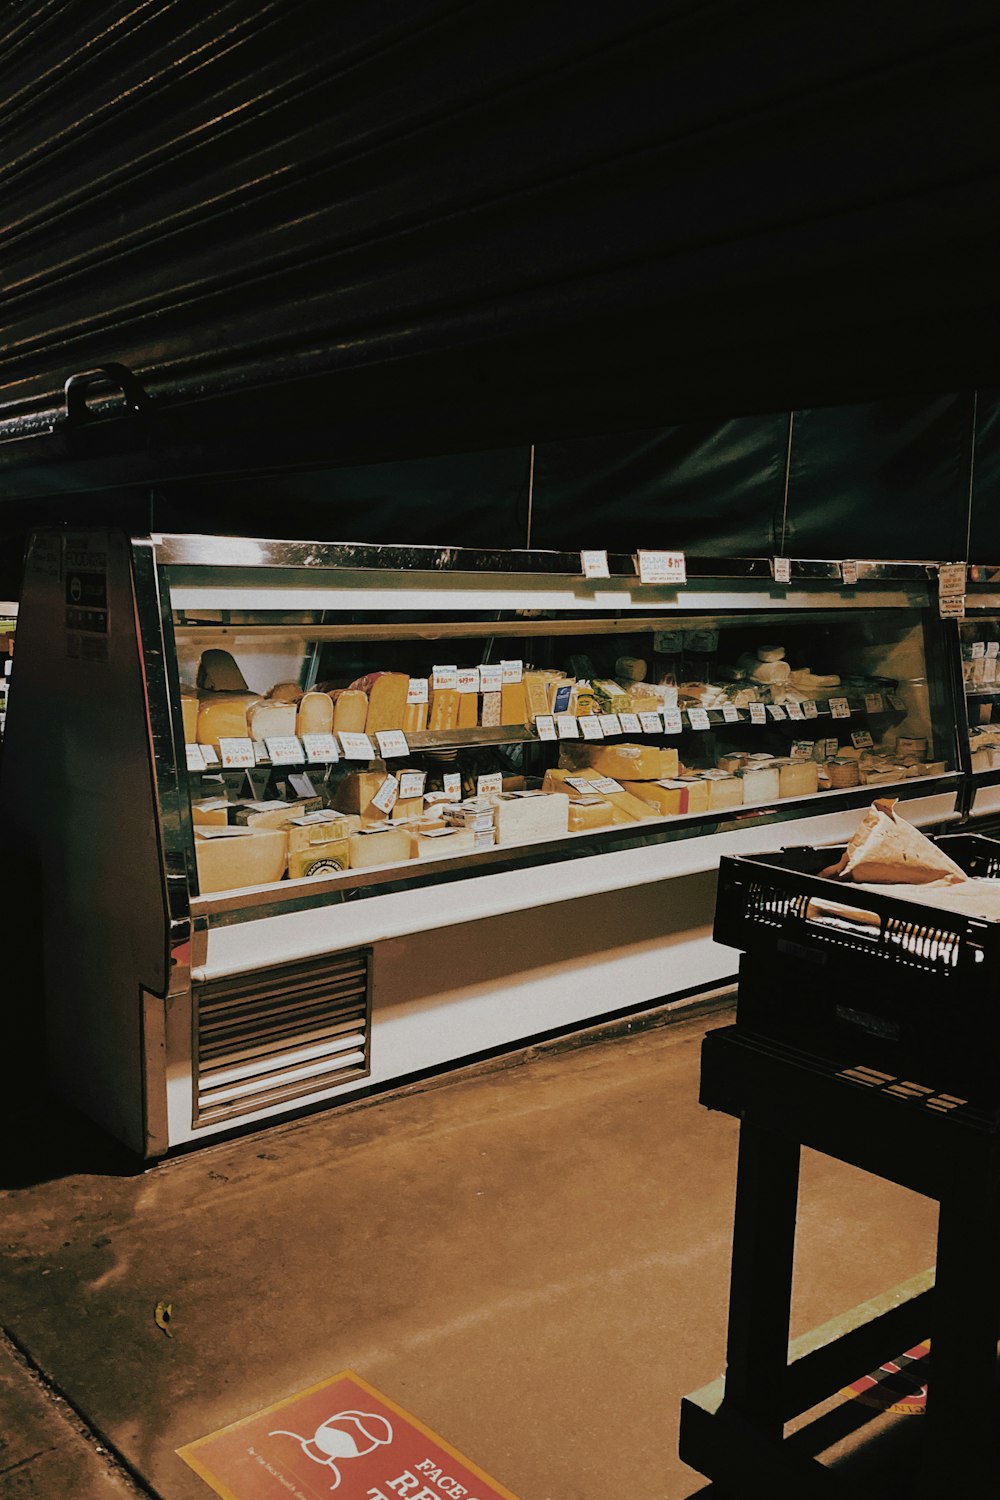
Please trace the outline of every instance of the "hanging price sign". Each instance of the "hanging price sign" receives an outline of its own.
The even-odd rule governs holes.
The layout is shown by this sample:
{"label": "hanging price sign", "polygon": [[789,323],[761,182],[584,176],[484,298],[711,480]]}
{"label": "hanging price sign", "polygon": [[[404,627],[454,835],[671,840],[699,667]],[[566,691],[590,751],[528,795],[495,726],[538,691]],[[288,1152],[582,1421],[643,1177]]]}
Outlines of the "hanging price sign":
{"label": "hanging price sign", "polygon": [[342,753],[345,759],[354,760],[370,760],[376,758],[376,752],[371,740],[366,734],[358,733],[341,732],[339,737]]}
{"label": "hanging price sign", "polygon": [[849,718],[851,715],[851,710],[847,699],[842,698],[829,698],[829,705],[831,716],[835,719]]}
{"label": "hanging price sign", "polygon": [[330,734],[305,734],[302,738],[308,764],[323,763],[335,763],[339,761],[340,755],[334,736]]}
{"label": "hanging price sign", "polygon": [[404,733],[400,730],[376,731],[376,738],[383,758],[406,756],[410,753],[408,744]]}
{"label": "hanging price sign", "polygon": [[707,730],[710,726],[710,722],[707,710],[700,707],[694,707],[687,710],[688,721],[691,728],[697,730]]}
{"label": "hanging price sign", "polygon": [[549,715],[536,716],[535,723],[536,731],[540,740],[549,741],[558,739],[554,718]]}
{"label": "hanging price sign", "polygon": [[256,763],[253,742],[247,738],[232,738],[222,737],[219,742],[219,749],[223,768],[253,768]]}
{"label": "hanging price sign", "polygon": [[635,713],[623,713],[619,715],[621,727],[623,732],[636,734],[641,732],[641,726],[639,718]]}
{"label": "hanging price sign", "polygon": [[663,584],[674,585],[686,583],[686,561],[684,552],[645,551],[641,549],[637,555],[637,566],[640,582],[644,584]]}
{"label": "hanging price sign", "polygon": [[265,743],[268,755],[273,766],[304,764],[305,760],[305,754],[301,741],[295,736],[278,736],[265,738]]}
{"label": "hanging price sign", "polygon": [[802,706],[804,717],[807,719],[815,719],[818,715],[818,706],[815,700],[804,700]]}
{"label": "hanging price sign", "polygon": [[652,711],[644,712],[639,715],[641,727],[643,732],[649,734],[658,734],[662,732],[662,721],[658,712]]}
{"label": "hanging price sign", "polygon": [[766,713],[765,706],[760,703],[751,703],[749,706],[750,722],[754,724],[761,724],[766,723]]}
{"label": "hanging price sign", "polygon": [[773,704],[768,706],[768,712],[773,720],[783,720],[787,718],[785,708],[781,705]]}
{"label": "hanging price sign", "polygon": [[622,730],[618,715],[611,713],[598,715],[599,720],[604,736],[621,734]]}
{"label": "hanging price sign", "polygon": [[592,550],[581,551],[581,567],[583,574],[586,578],[606,578],[610,576],[609,571],[608,556],[606,551]]}
{"label": "hanging price sign", "polygon": [[729,723],[739,722],[739,712],[737,708],[734,704],[725,704],[722,709],[723,718],[724,722]]}
{"label": "hanging price sign", "polygon": [[579,723],[575,715],[568,714],[562,714],[556,717],[557,730],[559,739],[575,739],[580,738]]}
{"label": "hanging price sign", "polygon": [[599,716],[590,715],[580,718],[579,723],[584,740],[603,740],[604,733]]}

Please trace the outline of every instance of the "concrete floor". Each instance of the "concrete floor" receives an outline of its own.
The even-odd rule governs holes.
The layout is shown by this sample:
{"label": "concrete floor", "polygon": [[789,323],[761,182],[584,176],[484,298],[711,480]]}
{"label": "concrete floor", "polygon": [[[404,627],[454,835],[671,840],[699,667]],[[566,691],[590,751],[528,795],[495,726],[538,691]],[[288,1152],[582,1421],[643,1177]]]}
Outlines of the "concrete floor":
{"label": "concrete floor", "polygon": [[[3,1193],[0,1343],[0,1498],[110,1500],[151,1493],[166,1500],[206,1500],[212,1491],[175,1454],[175,1449],[349,1367],[410,1411],[524,1500],[683,1500],[705,1484],[676,1458],[679,1398],[721,1373],[738,1125],[697,1105],[699,1043],[705,1028],[731,1019],[719,1012],[676,1021],[662,1012],[628,1034],[592,1033],[208,1148],[137,1175],[84,1130],[36,1140],[10,1162]],[[793,1333],[801,1332],[922,1270],[934,1260],[932,1204],[846,1167],[805,1152]],[[153,1319],[158,1302],[172,1303],[171,1337]]]}

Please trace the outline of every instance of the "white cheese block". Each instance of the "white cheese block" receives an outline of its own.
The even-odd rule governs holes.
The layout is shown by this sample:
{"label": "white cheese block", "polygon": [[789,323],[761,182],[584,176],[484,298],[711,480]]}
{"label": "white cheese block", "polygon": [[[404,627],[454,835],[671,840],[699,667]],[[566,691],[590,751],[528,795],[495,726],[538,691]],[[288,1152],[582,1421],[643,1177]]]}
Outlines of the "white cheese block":
{"label": "white cheese block", "polygon": [[779,770],[772,766],[762,764],[755,766],[747,766],[734,773],[740,778],[743,789],[743,802],[747,804],[762,803],[778,799],[781,794]]}
{"label": "white cheese block", "polygon": [[267,884],[280,880],[285,872],[287,856],[287,839],[284,831],[273,829],[254,830],[233,828],[195,829],[195,850],[200,894]]}
{"label": "white cheese block", "polygon": [[400,825],[394,827],[387,823],[380,828],[362,829],[350,838],[350,867],[354,869],[409,861],[413,857],[411,833]]}
{"label": "white cheese block", "polygon": [[429,860],[455,857],[475,852],[476,847],[476,835],[471,829],[455,827],[412,833],[412,857],[418,860]]}
{"label": "white cheese block", "polygon": [[295,704],[269,700],[257,702],[247,711],[247,720],[251,738],[261,743],[268,737],[295,736],[297,712]]}
{"label": "white cheese block", "polygon": [[807,796],[818,791],[818,771],[816,762],[811,760],[779,761],[779,793],[782,798]]}
{"label": "white cheese block", "polygon": [[567,833],[569,825],[569,797],[563,793],[539,793],[505,796],[497,802],[495,810],[497,841],[501,845],[523,843]]}

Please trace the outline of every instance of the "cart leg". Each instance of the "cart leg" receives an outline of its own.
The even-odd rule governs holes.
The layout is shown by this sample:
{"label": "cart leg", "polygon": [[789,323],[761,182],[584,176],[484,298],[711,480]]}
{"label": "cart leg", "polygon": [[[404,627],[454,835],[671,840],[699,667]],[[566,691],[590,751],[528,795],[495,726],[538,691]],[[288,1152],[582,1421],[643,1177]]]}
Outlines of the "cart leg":
{"label": "cart leg", "polygon": [[724,1404],[729,1411],[750,1422],[761,1435],[779,1442],[783,1436],[790,1309],[800,1152],[799,1142],[745,1118],[741,1124],[733,1246]]}
{"label": "cart leg", "polygon": [[925,1474],[927,1494],[990,1495],[1000,1493],[1000,1454],[997,1395],[997,1333],[1000,1322],[1000,1277],[997,1259],[1000,1248],[1000,1194],[996,1183],[962,1176],[940,1203],[927,1414],[927,1460]]}

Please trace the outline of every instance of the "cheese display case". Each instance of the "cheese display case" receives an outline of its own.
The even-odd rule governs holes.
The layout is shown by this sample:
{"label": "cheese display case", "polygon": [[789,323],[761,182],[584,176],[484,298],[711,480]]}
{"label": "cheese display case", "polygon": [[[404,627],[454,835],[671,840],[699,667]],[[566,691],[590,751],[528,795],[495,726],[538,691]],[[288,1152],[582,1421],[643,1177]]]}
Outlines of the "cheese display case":
{"label": "cheese display case", "polygon": [[957,623],[961,663],[965,764],[971,783],[968,798],[969,813],[972,818],[996,817],[1000,812],[1000,614],[988,609],[973,611]]}
{"label": "cheese display case", "polygon": [[13,661],[13,653],[16,628],[17,604],[12,601],[0,601],[0,746],[3,740]]}
{"label": "cheese display case", "polygon": [[[58,1087],[134,1150],[150,1156],[312,1103],[340,1099],[574,1024],[728,981],[733,957],[710,939],[719,855],[754,851],[785,844],[842,840],[874,793],[902,797],[914,823],[941,826],[954,817],[959,784],[953,680],[924,565],[861,565],[851,587],[832,563],[797,563],[778,585],[766,560],[687,562],[687,581],[642,582],[631,557],[610,557],[607,578],[583,577],[579,554],[373,547],[215,537],[37,532],[31,541],[22,606],[17,710],[11,715],[3,822],[38,881],[52,955],[46,974],[49,1066]],[[59,788],[59,840],[35,805],[13,791],[27,767]]]}

